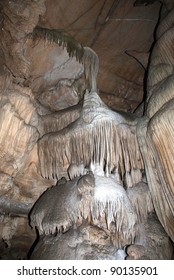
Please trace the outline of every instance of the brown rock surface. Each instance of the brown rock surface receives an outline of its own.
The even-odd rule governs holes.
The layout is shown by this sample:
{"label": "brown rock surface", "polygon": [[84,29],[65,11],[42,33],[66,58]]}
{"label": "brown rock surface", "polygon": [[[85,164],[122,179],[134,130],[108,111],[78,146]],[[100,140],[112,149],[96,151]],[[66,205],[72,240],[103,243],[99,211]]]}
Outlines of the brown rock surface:
{"label": "brown rock surface", "polygon": [[[145,164],[147,179],[152,196],[156,212],[160,221],[173,241],[174,237],[174,191],[173,184],[174,172],[173,168],[174,156],[174,151],[173,142],[174,138],[173,129],[174,125],[173,120],[173,111],[174,101],[173,80],[174,54],[173,50],[174,30],[173,26],[174,20],[173,16],[174,12],[174,6],[173,1],[164,1],[165,3],[162,10],[161,19],[156,35],[156,43],[153,50],[149,67],[147,90],[148,97],[147,100],[146,113],[147,117],[140,121],[138,129],[138,137]],[[170,10],[166,12],[166,8]]]}
{"label": "brown rock surface", "polygon": [[[41,235],[46,234],[37,245],[35,258],[86,259],[118,259],[118,249],[124,253],[124,245],[130,245],[130,258],[144,259],[149,258],[170,259],[172,247],[168,237],[174,240],[174,197],[173,180],[174,176],[173,119],[173,67],[174,63],[173,42],[173,1],[165,0],[159,17],[160,3],[156,1],[130,0],[117,1],[111,0],[94,1],[78,0],[45,0],[10,1],[2,0],[0,4],[0,217],[1,221],[0,232],[0,248],[2,252],[0,258],[18,259],[27,257],[27,253],[36,235],[29,225],[29,213],[34,204],[32,220],[33,226],[37,226]],[[135,252],[141,247],[140,254],[132,256],[131,247]],[[104,104],[97,95],[98,91],[103,101],[117,112],[113,111]],[[100,65],[97,85],[96,79],[98,72],[98,55],[100,60]],[[159,19],[159,25],[154,39],[153,34]],[[151,218],[154,210],[159,219]],[[145,108],[145,115],[142,119],[135,117],[143,115]],[[147,183],[141,176],[145,172]],[[130,114],[138,107],[136,114]],[[41,257],[39,249],[45,253]],[[56,256],[54,251],[60,248]],[[142,99],[147,93],[147,100]],[[151,53],[153,40],[155,44]],[[50,207],[50,198],[53,203]]]}
{"label": "brown rock surface", "polygon": [[72,1],[46,0],[46,13],[40,17],[39,24],[44,27],[65,29],[70,34],[78,41],[83,44],[93,48],[99,56],[100,62],[100,67],[98,81],[98,86],[102,98],[112,109],[121,109],[125,111],[133,111],[143,99],[143,92],[144,68],[142,64],[146,67],[153,38],[153,33],[158,20],[160,4],[155,3],[146,7],[142,6],[134,7],[134,0],[128,1],[115,1],[111,0],[107,1],[88,1],[84,0]]}

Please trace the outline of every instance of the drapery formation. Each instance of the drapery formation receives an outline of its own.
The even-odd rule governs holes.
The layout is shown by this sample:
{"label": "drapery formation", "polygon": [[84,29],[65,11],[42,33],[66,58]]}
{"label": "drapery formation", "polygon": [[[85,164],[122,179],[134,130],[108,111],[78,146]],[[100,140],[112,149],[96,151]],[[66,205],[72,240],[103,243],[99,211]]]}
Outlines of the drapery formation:
{"label": "drapery formation", "polygon": [[112,226],[114,229],[116,247],[121,247],[126,244],[132,243],[135,237],[135,227],[137,220],[136,213],[126,194],[124,188],[111,178],[105,178],[100,176],[94,175],[91,172],[91,175],[86,175],[80,179],[76,179],[72,181],[54,187],[49,190],[39,199],[34,208],[31,215],[32,226],[36,226],[41,234],[49,235],[50,234],[65,232],[75,225],[81,225],[86,219],[90,223],[110,231]]}
{"label": "drapery formation", "polygon": [[[146,173],[156,212],[162,224],[173,241],[174,239],[174,180],[174,140],[174,121],[173,117],[174,103],[174,76],[173,72],[174,66],[174,54],[173,50],[174,38],[174,9],[166,3],[163,7],[160,23],[156,33],[156,42],[153,49],[148,74],[148,79],[147,90],[148,96],[147,100],[146,117],[138,123],[138,137],[145,165]],[[170,10],[166,12],[166,6]]]}
{"label": "drapery formation", "polygon": [[[31,213],[31,224],[38,229],[42,242],[46,234],[45,242],[40,252],[50,242],[57,242],[58,250],[65,249],[66,258],[79,258],[117,258],[118,249],[130,244],[128,252],[130,259],[137,249],[136,258],[171,258],[172,247],[168,237],[155,217],[153,205],[162,224],[170,237],[174,240],[173,182],[174,175],[173,130],[174,126],[173,117],[174,101],[173,88],[173,45],[174,39],[173,35],[174,15],[170,1],[165,1],[159,26],[156,36],[156,42],[151,58],[148,76],[148,96],[146,104],[146,117],[139,119],[132,115],[111,111],[98,97],[97,78],[99,63],[98,57],[94,51],[81,45],[65,32],[61,30],[38,27],[39,17],[44,14],[45,9],[44,0],[36,1],[27,0],[9,1],[2,0],[0,6],[1,13],[0,44],[0,160],[0,207],[1,221],[0,234],[1,238],[0,247],[12,244],[17,244],[14,250],[18,254],[18,244],[25,242],[25,234],[32,236],[31,230],[28,226],[28,215],[34,203],[43,192],[48,189],[37,201]],[[120,73],[119,80],[114,68],[113,75],[101,89],[108,92],[107,98],[111,98],[110,91],[110,82],[115,76],[117,81],[122,80],[124,84],[122,91],[128,101],[130,93],[126,89],[127,82],[131,88],[131,102],[139,103],[134,98],[132,81],[139,80],[141,85],[143,75],[136,75],[133,80],[125,82]],[[129,50],[125,52],[137,61],[143,54]],[[146,176],[142,177],[144,166],[149,185],[147,185]],[[80,252],[76,255],[72,252],[75,247]],[[61,258],[61,253],[51,256]],[[115,99],[116,87],[112,98]],[[29,242],[26,248],[32,243],[29,237]],[[69,237],[71,245],[66,242]],[[147,60],[148,54],[143,55]],[[139,89],[143,86],[137,84]],[[58,182],[58,185],[50,188]],[[74,241],[75,236],[78,240]]]}
{"label": "drapery formation", "polygon": [[141,171],[143,168],[143,164],[136,137],[136,126],[137,122],[134,118],[130,119],[128,117],[112,111],[102,102],[96,92],[86,92],[83,107],[80,116],[77,120],[58,132],[45,134],[39,141],[39,156],[42,176],[46,178],[57,178],[59,179],[66,174],[69,167],[74,163],[78,168],[81,164],[90,171],[91,166],[96,166],[107,176],[114,174],[119,176],[122,183],[129,187],[138,183],[141,179]]}

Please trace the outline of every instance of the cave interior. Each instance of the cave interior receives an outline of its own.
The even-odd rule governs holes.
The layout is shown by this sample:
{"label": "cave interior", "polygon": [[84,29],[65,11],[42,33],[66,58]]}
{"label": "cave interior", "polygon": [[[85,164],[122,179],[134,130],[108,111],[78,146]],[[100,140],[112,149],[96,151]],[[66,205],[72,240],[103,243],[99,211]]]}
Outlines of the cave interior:
{"label": "cave interior", "polygon": [[174,87],[174,0],[61,0],[1,0],[0,5],[0,260],[119,260],[167,260],[174,259]]}

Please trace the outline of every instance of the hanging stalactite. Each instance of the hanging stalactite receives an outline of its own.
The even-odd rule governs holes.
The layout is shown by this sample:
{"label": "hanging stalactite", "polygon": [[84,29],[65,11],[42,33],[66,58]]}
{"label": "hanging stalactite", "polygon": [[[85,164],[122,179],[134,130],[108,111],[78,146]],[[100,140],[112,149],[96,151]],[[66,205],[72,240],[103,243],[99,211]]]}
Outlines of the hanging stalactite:
{"label": "hanging stalactite", "polygon": [[83,107],[80,118],[63,129],[57,132],[45,134],[39,141],[39,157],[42,177],[50,179],[55,178],[60,178],[65,175],[69,166],[72,164],[79,166],[83,163],[84,167],[90,170],[90,166],[100,166],[104,173],[107,177],[111,174],[119,175],[123,184],[129,187],[137,183],[141,180],[141,174],[140,170],[143,169],[143,164],[136,137],[135,132],[136,121],[129,121],[122,115],[112,111],[102,102],[96,92],[91,93],[87,92],[85,95]]}
{"label": "hanging stalactite", "polygon": [[111,178],[106,178],[96,175],[95,176],[91,173],[84,176],[54,187],[46,191],[39,199],[36,203],[31,213],[31,224],[39,230],[40,235],[48,235],[68,231],[75,224],[78,226],[87,220],[89,224],[98,226],[104,230],[110,231],[112,226],[113,239],[114,243],[119,247],[124,245],[133,243],[136,233],[137,216],[131,203],[123,187],[117,183],[115,179]]}
{"label": "hanging stalactite", "polygon": [[49,43],[53,43],[57,44],[64,49],[66,49],[69,55],[69,57],[75,57],[78,62],[83,64],[84,66],[84,70],[85,76],[89,84],[89,89],[96,90],[97,88],[96,82],[99,66],[99,60],[97,55],[92,49],[88,47],[84,47],[79,43],[76,40],[63,30],[57,29],[50,29],[39,27],[37,26],[33,31],[33,32],[28,35],[28,38],[33,39],[31,40],[38,42],[36,41],[42,39],[46,42]]}

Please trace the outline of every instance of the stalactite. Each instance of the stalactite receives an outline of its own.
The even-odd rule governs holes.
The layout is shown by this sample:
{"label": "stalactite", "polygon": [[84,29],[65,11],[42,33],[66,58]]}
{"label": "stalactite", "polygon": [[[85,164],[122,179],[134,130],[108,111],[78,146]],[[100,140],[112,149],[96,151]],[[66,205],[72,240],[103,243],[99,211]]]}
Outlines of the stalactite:
{"label": "stalactite", "polygon": [[43,39],[49,43],[55,43],[62,47],[67,49],[67,53],[68,52],[70,57],[74,57],[75,56],[78,61],[81,61],[84,51],[84,50],[81,44],[77,42],[74,38],[67,34],[64,30],[59,29],[55,29],[49,30],[51,29],[44,28],[37,26],[33,31],[33,32],[28,35],[28,38],[32,38],[35,42],[36,41],[39,39]]}
{"label": "stalactite", "polygon": [[78,167],[82,162],[85,167],[89,168],[91,164],[101,166],[106,176],[108,176],[118,170],[120,177],[128,187],[139,182],[141,179],[141,174],[140,169],[143,169],[143,165],[135,133],[135,127],[136,121],[131,121],[131,125],[129,127],[129,122],[122,115],[112,111],[103,103],[95,92],[89,93],[87,91],[84,101],[84,103],[80,118],[65,128],[57,132],[44,135],[39,142],[39,157],[42,177],[51,178],[56,177],[60,178],[65,175],[69,166],[75,163]]}
{"label": "stalactite", "polygon": [[[77,197],[76,184],[77,180],[72,183],[62,184],[51,188],[44,193],[35,204],[33,209],[31,213],[31,225],[38,228],[40,235],[44,234],[46,235],[53,234],[61,232],[65,232],[71,227],[73,220],[74,222],[72,211],[76,212],[76,205],[75,205]],[[78,216],[79,212],[77,215]]]}
{"label": "stalactite", "polygon": [[126,242],[132,243],[136,235],[135,226],[137,221],[137,217],[133,208],[123,187],[117,183],[115,179],[98,176],[91,173],[84,176],[60,185],[53,187],[44,193],[36,203],[31,214],[31,223],[34,228],[35,225],[38,229],[40,234],[48,235],[66,231],[75,224],[80,225],[82,224],[84,220],[88,220],[89,223],[109,231],[112,226],[112,239],[114,244],[119,248],[128,243]]}
{"label": "stalactite", "polygon": [[66,49],[70,57],[76,57],[76,60],[84,65],[84,71],[86,78],[89,83],[89,89],[95,90],[97,89],[96,82],[99,66],[99,60],[97,55],[93,50],[88,47],[84,47],[79,43],[72,37],[63,30],[55,29],[50,30],[50,29],[40,27],[36,27],[33,31],[33,32],[28,35],[28,38],[32,39],[37,42],[37,40],[42,39],[49,43],[55,43],[59,45],[61,47]]}
{"label": "stalactite", "polygon": [[94,175],[95,179],[94,200],[92,205],[92,209],[91,214],[93,219],[98,221],[103,217],[107,224],[107,228],[110,230],[111,225],[115,225],[116,229],[115,231],[118,235],[122,235],[124,239],[131,239],[131,243],[135,236],[135,225],[137,221],[137,218],[133,208],[127,196],[126,192],[122,186],[117,183],[115,179],[111,178],[107,178],[102,176]]}
{"label": "stalactite", "polygon": [[91,49],[87,47],[84,47],[84,53],[82,58],[82,62],[84,66],[85,71],[85,75],[88,82],[89,80],[90,87],[91,85],[91,90],[97,91],[97,83],[96,83],[99,67],[99,60],[97,54]]}

